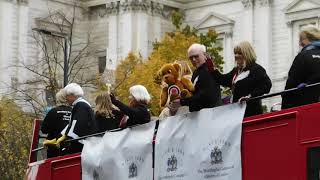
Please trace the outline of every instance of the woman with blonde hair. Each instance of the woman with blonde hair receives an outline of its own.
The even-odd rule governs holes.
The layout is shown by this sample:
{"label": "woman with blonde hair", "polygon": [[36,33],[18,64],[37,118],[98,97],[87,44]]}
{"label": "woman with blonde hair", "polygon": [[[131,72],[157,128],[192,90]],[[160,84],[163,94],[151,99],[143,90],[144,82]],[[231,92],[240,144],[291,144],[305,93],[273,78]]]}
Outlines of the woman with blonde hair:
{"label": "woman with blonde hair", "polygon": [[98,95],[95,100],[96,107],[95,110],[95,119],[97,123],[98,128],[98,132],[105,132],[105,131],[114,129],[118,128],[119,123],[119,119],[116,115],[114,111],[116,110],[113,108],[109,93],[105,92],[103,92]]}
{"label": "woman with blonde hair", "polygon": [[320,30],[313,26],[307,26],[303,28],[299,35],[299,44],[302,49],[300,53],[296,56],[293,62],[288,74],[288,78],[286,83],[285,90],[298,87],[301,90],[286,94],[282,96],[282,109],[284,109],[303,105],[318,102],[320,94],[320,90],[319,86],[306,89],[302,88],[309,84],[320,82]]}
{"label": "woman with blonde hair", "polygon": [[[246,41],[238,43],[234,48],[234,52],[236,64],[236,67],[226,74],[222,74],[217,70],[214,71],[213,74],[220,84],[220,85],[231,88],[232,94],[231,102],[240,102],[246,100],[251,97],[259,96],[264,94],[269,93],[272,85],[271,81],[263,67],[256,63],[257,58],[254,50],[250,43]],[[248,101],[246,110],[245,117],[246,117],[263,113],[261,100],[257,100],[255,101]]]}

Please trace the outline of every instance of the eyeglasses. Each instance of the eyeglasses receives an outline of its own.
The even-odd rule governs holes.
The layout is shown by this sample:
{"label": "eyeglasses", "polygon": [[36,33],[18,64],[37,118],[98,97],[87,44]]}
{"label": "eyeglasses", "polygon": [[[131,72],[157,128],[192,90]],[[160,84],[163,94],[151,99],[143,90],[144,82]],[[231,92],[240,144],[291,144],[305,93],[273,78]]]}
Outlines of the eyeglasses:
{"label": "eyeglasses", "polygon": [[190,56],[189,55],[189,59],[192,61],[194,58],[197,59],[199,58],[199,54],[194,55]]}

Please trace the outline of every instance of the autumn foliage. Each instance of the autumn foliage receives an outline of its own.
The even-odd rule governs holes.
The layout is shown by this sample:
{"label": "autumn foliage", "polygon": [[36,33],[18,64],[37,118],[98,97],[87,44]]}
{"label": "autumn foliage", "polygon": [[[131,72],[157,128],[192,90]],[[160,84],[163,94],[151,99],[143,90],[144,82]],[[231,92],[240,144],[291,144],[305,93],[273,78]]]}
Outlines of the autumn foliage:
{"label": "autumn foliage", "polygon": [[0,169],[1,179],[5,180],[18,179],[23,179],[27,166],[29,151],[30,144],[32,131],[32,117],[22,111],[20,107],[16,105],[13,101],[9,99],[3,98],[0,102],[0,155]]}
{"label": "autumn foliage", "polygon": [[161,111],[159,101],[161,88],[157,79],[157,71],[166,63],[170,63],[179,60],[183,60],[188,61],[187,50],[192,43],[199,43],[203,44],[207,47],[207,51],[211,56],[215,58],[215,62],[220,68],[223,63],[222,58],[219,54],[221,48],[216,46],[218,35],[215,30],[209,29],[206,34],[198,33],[197,30],[187,25],[181,29],[182,24],[181,21],[182,16],[177,13],[173,13],[172,21],[176,28],[173,32],[166,33],[160,41],[154,43],[154,49],[147,60],[143,60],[139,54],[129,53],[128,57],[123,60],[116,69],[115,91],[117,95],[122,101],[127,102],[129,94],[128,91],[129,87],[138,84],[144,85],[152,96],[152,99],[150,104],[151,114],[157,116]]}

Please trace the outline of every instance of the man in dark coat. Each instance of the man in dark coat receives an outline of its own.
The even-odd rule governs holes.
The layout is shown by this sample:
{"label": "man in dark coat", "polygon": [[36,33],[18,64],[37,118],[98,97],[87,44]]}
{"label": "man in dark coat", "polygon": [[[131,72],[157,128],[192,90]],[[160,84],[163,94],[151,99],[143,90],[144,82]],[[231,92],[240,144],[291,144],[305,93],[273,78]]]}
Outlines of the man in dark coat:
{"label": "man in dark coat", "polygon": [[300,53],[296,56],[290,69],[288,74],[288,78],[286,83],[285,90],[298,87],[300,89],[297,91],[282,95],[282,109],[283,109],[314,103],[319,101],[320,91],[319,85],[315,87],[309,88],[304,88],[307,84],[311,84],[316,83],[320,81],[320,30],[314,27],[308,27],[300,32],[300,46],[303,48]]}
{"label": "man in dark coat", "polygon": [[[221,94],[220,87],[212,76],[208,69],[206,61],[205,50],[205,46],[198,44],[194,44],[189,47],[188,52],[188,56],[196,70],[194,71],[191,79],[195,87],[195,90],[192,97],[186,98],[180,100],[180,104],[183,106],[189,106],[189,111],[191,112],[200,110],[204,108],[211,108],[217,106],[221,104]],[[178,102],[179,100],[175,101]]]}
{"label": "man in dark coat", "polygon": [[[93,134],[97,132],[98,130],[94,117],[94,113],[90,105],[83,97],[84,94],[82,89],[77,83],[72,83],[67,85],[64,89],[66,92],[67,102],[73,106],[72,111],[71,119],[69,124],[61,133],[62,137],[57,140],[58,147],[66,138],[76,139],[83,136]],[[65,153],[70,154],[82,151],[83,145],[80,141],[72,141],[70,146],[67,149]]]}

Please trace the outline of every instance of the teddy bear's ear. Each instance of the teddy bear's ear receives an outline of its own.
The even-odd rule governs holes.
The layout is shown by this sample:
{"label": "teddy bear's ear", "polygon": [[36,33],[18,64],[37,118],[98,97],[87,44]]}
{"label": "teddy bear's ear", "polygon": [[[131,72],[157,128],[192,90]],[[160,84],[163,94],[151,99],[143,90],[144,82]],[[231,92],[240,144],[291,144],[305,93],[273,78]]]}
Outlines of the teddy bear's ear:
{"label": "teddy bear's ear", "polygon": [[174,63],[173,65],[177,72],[180,72],[181,70],[181,65],[177,63]]}
{"label": "teddy bear's ear", "polygon": [[174,63],[173,65],[176,70],[178,73],[178,79],[180,80],[182,74],[181,69],[182,71],[181,65],[177,63]]}

